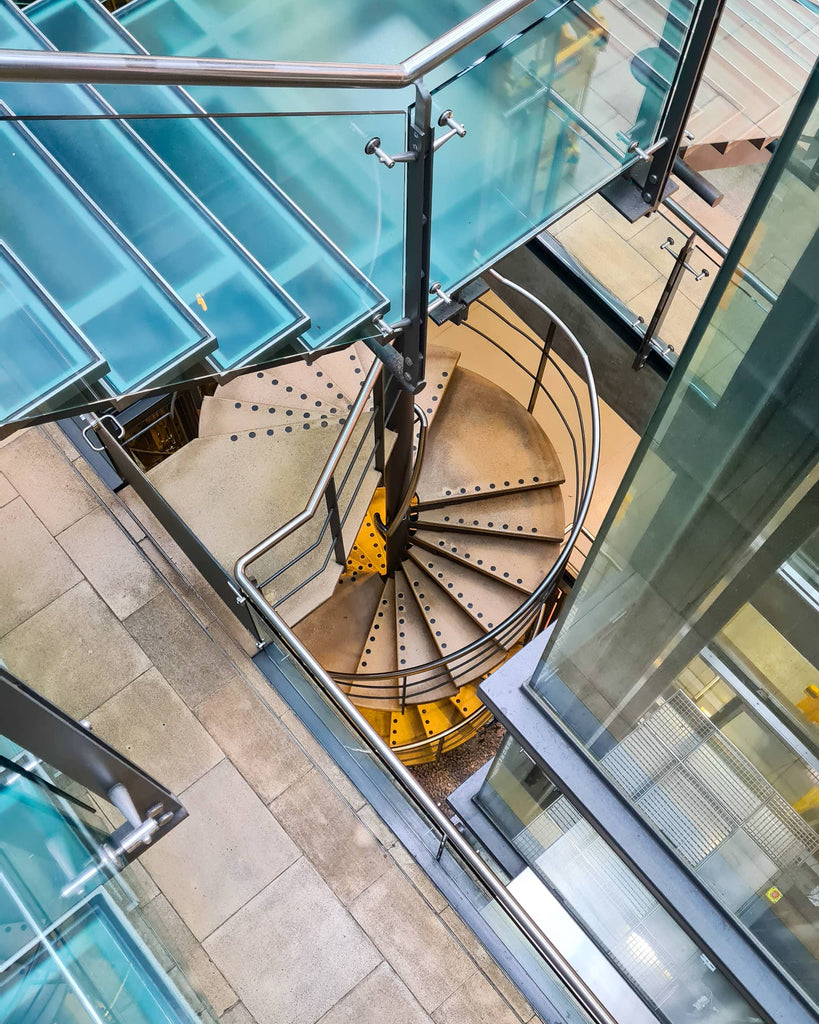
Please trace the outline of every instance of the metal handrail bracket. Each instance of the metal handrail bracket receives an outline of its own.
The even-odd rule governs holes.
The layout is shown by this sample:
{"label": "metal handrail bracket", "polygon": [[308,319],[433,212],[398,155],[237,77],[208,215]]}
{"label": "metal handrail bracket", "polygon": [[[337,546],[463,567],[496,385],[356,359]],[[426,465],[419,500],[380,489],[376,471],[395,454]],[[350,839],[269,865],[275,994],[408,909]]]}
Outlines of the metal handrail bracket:
{"label": "metal handrail bracket", "polygon": [[215,84],[229,86],[367,88],[401,89],[421,79],[467,46],[530,5],[534,0],[494,0],[398,64],[379,64],[277,61],[169,56],[70,53],[53,51],[0,50],[0,81],[36,81],[123,84],[151,83],[189,86]]}

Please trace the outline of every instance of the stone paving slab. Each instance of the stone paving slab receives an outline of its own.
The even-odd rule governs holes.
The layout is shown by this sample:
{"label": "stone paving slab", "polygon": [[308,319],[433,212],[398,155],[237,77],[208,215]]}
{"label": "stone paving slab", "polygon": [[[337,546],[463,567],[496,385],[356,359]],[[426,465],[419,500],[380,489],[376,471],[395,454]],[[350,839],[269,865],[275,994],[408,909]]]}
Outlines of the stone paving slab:
{"label": "stone paving slab", "polygon": [[300,851],[231,763],[225,759],[179,796],[190,816],[141,858],[159,886],[195,936],[201,941],[223,923],[299,857]]}
{"label": "stone paving slab", "polygon": [[199,719],[264,802],[268,803],[283,793],[313,768],[311,761],[264,706],[259,698],[245,682],[237,678],[199,705],[196,712]]}
{"label": "stone paving slab", "polygon": [[83,719],[139,675],[151,667],[148,657],[84,579],[0,640],[0,653],[11,671],[75,718]]}
{"label": "stone paving slab", "polygon": [[159,577],[127,534],[105,508],[99,506],[57,536],[57,540],[118,618],[124,619],[162,592],[164,588]]}
{"label": "stone paving slab", "polygon": [[382,956],[307,859],[301,858],[208,938],[204,946],[259,1024],[312,1024],[377,966]]}
{"label": "stone paving slab", "polygon": [[337,795],[318,772],[312,772],[294,784],[281,796],[271,804],[272,813],[309,858],[342,902],[347,904],[390,868],[390,862],[371,833],[366,829],[347,804]]}
{"label": "stone paving slab", "polygon": [[493,987],[483,976],[476,972],[431,1015],[436,1024],[521,1024],[518,1017]]}
{"label": "stone paving slab", "polygon": [[223,759],[223,752],[156,668],[152,667],[113,696],[89,717],[95,732],[173,792],[180,793]]}
{"label": "stone paving slab", "polygon": [[33,615],[83,579],[80,572],[21,498],[15,498],[0,508],[0,632],[0,637],[23,623]]}
{"label": "stone paving slab", "polygon": [[224,977],[165,897],[159,894],[143,911],[147,922],[172,950],[174,957],[195,990],[206,998],[217,1015],[221,1015],[237,1003],[237,996]]}
{"label": "stone paving slab", "polygon": [[18,436],[0,450],[0,469],[19,494],[24,497],[32,510],[52,534],[62,531],[98,505],[97,499],[61,452],[44,433],[38,430],[29,430]]}
{"label": "stone paving slab", "polygon": [[16,497],[17,493],[6,477],[0,472],[0,507],[5,505]]}
{"label": "stone paving slab", "polygon": [[378,967],[345,996],[321,1018],[318,1024],[431,1024],[431,1019],[401,980],[386,962],[382,962]]}
{"label": "stone paving slab", "polygon": [[380,877],[351,906],[352,913],[424,1008],[430,1012],[439,1006],[475,972],[474,965],[463,949],[401,872],[397,868]]}
{"label": "stone paving slab", "polygon": [[192,617],[168,589],[163,592],[125,620],[124,625],[189,707],[193,708],[225,686],[237,680],[237,673],[225,656],[217,649],[208,634]]}
{"label": "stone paving slab", "polygon": [[446,908],[440,916],[468,952],[485,975],[515,1011],[521,1021],[529,1021],[534,1012],[531,1006],[492,958],[486,949],[471,930],[451,908]]}

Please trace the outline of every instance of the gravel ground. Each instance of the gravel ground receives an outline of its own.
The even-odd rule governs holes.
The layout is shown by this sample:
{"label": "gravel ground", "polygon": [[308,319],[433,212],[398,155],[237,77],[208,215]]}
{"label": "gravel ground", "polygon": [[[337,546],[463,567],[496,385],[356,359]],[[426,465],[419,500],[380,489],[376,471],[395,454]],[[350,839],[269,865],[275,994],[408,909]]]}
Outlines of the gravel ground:
{"label": "gravel ground", "polygon": [[453,813],[445,803],[446,799],[458,786],[495,755],[505,734],[503,727],[499,722],[492,722],[481,730],[477,735],[454,750],[444,754],[438,761],[409,768],[428,793],[444,811],[451,818]]}

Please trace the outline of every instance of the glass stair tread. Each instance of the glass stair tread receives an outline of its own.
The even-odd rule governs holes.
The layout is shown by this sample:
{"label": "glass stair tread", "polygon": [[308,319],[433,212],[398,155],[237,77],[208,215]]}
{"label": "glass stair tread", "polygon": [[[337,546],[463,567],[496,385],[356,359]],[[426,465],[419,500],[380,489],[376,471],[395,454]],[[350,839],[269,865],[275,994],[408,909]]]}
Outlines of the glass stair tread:
{"label": "glass stair tread", "polygon": [[0,242],[0,364],[4,370],[0,378],[0,422],[44,413],[69,401],[79,401],[90,396],[89,388],[109,371],[107,363],[6,245]]}
{"label": "glass stair tread", "polygon": [[[610,127],[605,145],[542,97],[562,74],[569,103],[580,104],[585,92],[572,79],[574,60],[555,70],[562,23],[571,20],[571,13],[540,22],[541,10],[504,25],[440,68],[427,84],[433,87],[433,118],[449,107],[467,127],[467,136],[444,147],[435,157],[431,276],[449,289],[462,285],[618,173],[628,155]],[[363,142],[377,135],[387,153],[405,148],[406,115],[361,110],[349,116],[279,116],[274,119],[230,117],[224,124],[226,129],[391,300],[394,310],[402,299],[403,173],[400,168],[388,171],[363,153]],[[374,14],[363,5],[347,5],[345,22],[337,27],[331,10],[314,20],[301,8],[294,19],[291,4],[281,0],[282,18],[263,0],[252,0],[238,8],[222,0],[134,0],[116,15],[150,52],[205,57],[304,57],[308,25],[310,57],[336,61],[372,60],[372,52],[406,54],[458,21],[451,7],[400,2]],[[221,89],[197,86],[192,91],[207,110],[237,113],[348,110],[352,106],[350,90]],[[401,107],[414,99],[411,93],[373,94],[379,106]],[[594,54],[602,37],[589,32],[585,53]],[[535,29],[515,36],[520,27]]]}
{"label": "glass stair tread", "polygon": [[[130,127],[121,122],[102,120],[60,120],[60,115],[99,115],[113,111],[90,87],[76,85],[3,83],[0,98],[18,115],[54,115],[54,120],[29,121],[31,131],[193,311],[203,319],[219,343],[211,358],[219,369],[229,369],[262,357],[275,347],[295,337],[310,325],[305,313],[222,227],[216,218],[184,186]],[[6,0],[0,6],[0,46],[40,51],[51,48],[44,36]],[[117,363],[112,350],[118,339],[114,331],[102,352],[113,368]]]}
{"label": "glass stair tread", "polygon": [[[14,202],[0,203],[0,236],[46,291],[110,365],[99,398],[164,381],[177,372],[181,360],[201,361],[215,348],[215,339],[116,229],[88,199],[45,148],[19,122],[0,122],[0,188],[4,197],[14,197]],[[117,338],[117,353],[111,353],[110,337]]]}
{"label": "glass stair tread", "polygon": [[[311,325],[301,338],[313,350],[347,337],[360,324],[388,308],[387,299],[322,233],[216,122],[201,119],[169,120],[144,120],[130,122],[142,137],[301,307],[310,312]],[[26,9],[27,16],[59,49],[73,52],[146,53],[136,39],[96,0],[40,0]],[[117,111],[125,113],[192,114],[203,110],[183,89],[168,87],[103,85],[98,89]]]}

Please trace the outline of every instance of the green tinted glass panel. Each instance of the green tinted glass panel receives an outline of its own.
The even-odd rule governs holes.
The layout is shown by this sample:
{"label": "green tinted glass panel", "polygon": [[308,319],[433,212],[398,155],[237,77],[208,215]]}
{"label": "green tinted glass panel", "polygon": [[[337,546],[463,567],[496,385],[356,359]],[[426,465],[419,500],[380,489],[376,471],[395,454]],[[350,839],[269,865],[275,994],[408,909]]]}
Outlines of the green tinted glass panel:
{"label": "green tinted glass panel", "polygon": [[0,422],[21,414],[45,409],[86,393],[86,385],[94,384],[108,369],[107,364],[78,330],[60,311],[6,246],[0,245],[0,393]]}
{"label": "green tinted glass panel", "polygon": [[0,236],[100,353],[104,353],[111,370],[106,379],[110,392],[125,392],[149,379],[160,379],[180,357],[202,358],[215,346],[204,325],[197,321],[138,257],[123,238],[96,211],[24,127],[10,122],[0,123],[0,187],[4,196],[14,196],[14,202],[0,203]]}
{"label": "green tinted glass panel", "polygon": [[[386,309],[386,300],[350,262],[346,260],[273,182],[263,174],[225,132],[212,121],[140,119],[131,125],[263,266],[311,316],[311,326],[301,337],[313,349],[345,336],[364,319]],[[76,52],[141,53],[145,51],[112,15],[95,0],[43,0],[27,8],[27,15],[59,49]],[[98,89],[118,112],[186,115],[201,109],[182,89],[102,85]]]}
{"label": "green tinted glass panel", "polygon": [[[599,550],[588,561],[533,684],[684,862],[819,1006],[819,942],[816,909],[819,904],[819,762],[819,649],[815,643],[818,603],[813,572],[819,511],[819,332],[819,191],[816,187],[816,137],[819,130],[819,73],[814,72],[716,282],[602,531]],[[763,303],[734,270],[739,263],[770,293]]]}
{"label": "green tinted glass panel", "polygon": [[[16,114],[55,115],[55,120],[28,121],[32,132],[190,307],[200,315],[220,344],[212,357],[222,369],[238,365],[297,335],[307,324],[307,318],[296,304],[223,231],[214,217],[189,194],[127,126],[114,121],[61,121],[58,115],[91,115],[104,113],[107,109],[94,91],[81,86],[6,84],[0,92],[4,101]],[[0,42],[5,48],[48,49],[46,41],[12,5],[0,5]],[[103,354],[118,344],[113,331]]]}

